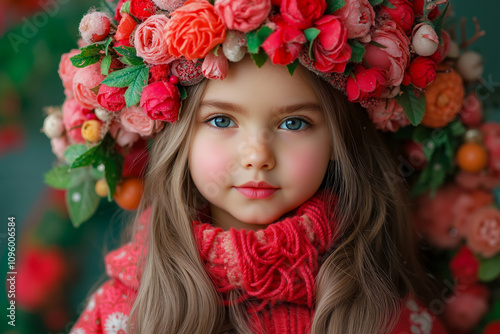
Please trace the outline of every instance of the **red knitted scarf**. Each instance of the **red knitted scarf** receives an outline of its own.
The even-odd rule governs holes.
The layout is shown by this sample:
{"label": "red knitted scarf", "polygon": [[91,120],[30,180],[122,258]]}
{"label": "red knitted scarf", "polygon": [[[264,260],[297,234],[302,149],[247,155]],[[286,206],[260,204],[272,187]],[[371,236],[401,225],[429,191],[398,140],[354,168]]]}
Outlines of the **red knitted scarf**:
{"label": "red knitted scarf", "polygon": [[329,199],[325,194],[319,193],[313,197],[285,218],[258,231],[235,230],[225,231],[206,222],[195,222],[194,229],[202,260],[217,289],[223,295],[226,305],[229,301],[229,293],[233,290],[237,290],[240,296],[238,302],[245,302],[256,332],[277,333],[305,333],[309,332],[313,311],[313,301],[315,293],[315,280],[322,258],[332,246],[335,237],[334,224],[331,219],[327,219],[325,209]]}

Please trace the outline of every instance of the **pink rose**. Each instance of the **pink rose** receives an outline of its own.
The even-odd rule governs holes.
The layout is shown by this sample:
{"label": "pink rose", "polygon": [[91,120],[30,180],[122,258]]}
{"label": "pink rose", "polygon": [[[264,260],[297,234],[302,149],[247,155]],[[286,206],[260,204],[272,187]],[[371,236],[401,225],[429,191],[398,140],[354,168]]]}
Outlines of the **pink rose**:
{"label": "pink rose", "polygon": [[73,66],[70,59],[71,57],[80,53],[79,49],[74,49],[67,53],[63,54],[59,64],[58,73],[62,81],[64,89],[64,93],[68,99],[73,97],[73,79],[78,68]]}
{"label": "pink rose", "polygon": [[351,56],[351,49],[347,42],[347,30],[338,16],[326,15],[314,22],[314,28],[318,29],[320,32],[313,43],[313,51],[315,62],[314,64],[317,69],[322,72],[334,72],[343,73],[347,63]]}
{"label": "pink rose", "polygon": [[115,121],[111,123],[109,128],[109,132],[113,138],[115,138],[117,144],[122,147],[129,147],[142,137],[137,133],[131,132],[126,130],[119,121]]}
{"label": "pink rose", "polygon": [[348,39],[359,38],[360,42],[366,43],[370,42],[371,38],[370,34],[370,29],[374,24],[375,14],[373,9],[368,0],[345,0],[345,5],[340,9],[334,12],[334,15],[340,16],[343,20],[343,22],[347,29],[348,33]]}
{"label": "pink rose", "polygon": [[474,212],[478,209],[489,205],[493,203],[494,201],[493,195],[489,192],[484,191],[480,190],[474,190],[469,192],[461,191],[452,208],[452,212],[456,227],[460,235],[464,236],[466,234],[467,222],[468,217]]}
{"label": "pink rose", "polygon": [[73,82],[73,89],[74,97],[84,108],[89,109],[93,109],[100,106],[97,100],[97,96],[92,90],[100,85],[101,81],[106,77],[101,74],[101,63],[99,62],[83,68],[78,69],[74,77]]}
{"label": "pink rose", "polygon": [[142,136],[148,136],[162,129],[164,124],[162,121],[152,120],[145,112],[141,107],[136,106],[128,108],[122,110],[120,114],[120,120],[123,128],[130,132],[139,134]]}
{"label": "pink rose", "polygon": [[388,71],[387,82],[387,86],[399,86],[403,79],[405,71],[408,66],[410,59],[410,53],[409,49],[410,41],[402,29],[393,21],[385,21],[381,27],[374,31],[372,38],[373,41],[384,46],[383,48],[370,44],[366,45],[366,51],[363,59],[368,63],[369,67],[376,67],[384,69]]}
{"label": "pink rose", "polygon": [[367,108],[367,110],[376,128],[383,131],[387,131],[396,132],[401,127],[408,126],[410,122],[403,109],[393,97],[389,99],[379,99],[375,105]]}
{"label": "pink rose", "polygon": [[52,138],[50,142],[51,144],[52,152],[56,155],[59,160],[63,161],[66,159],[65,158],[64,154],[66,149],[69,145],[69,141],[66,135],[63,135],[63,136]]}
{"label": "pink rose", "polygon": [[349,101],[353,102],[357,102],[365,100],[371,97],[379,97],[385,88],[386,86],[386,71],[380,68],[375,67],[367,69],[360,65],[356,65],[352,72],[352,75],[348,78],[346,86],[346,91]]}
{"label": "pink rose", "polygon": [[282,17],[287,23],[296,28],[303,30],[308,28],[312,26],[312,22],[320,18],[323,14],[326,8],[326,0],[282,0],[280,6],[280,10]]}
{"label": "pink rose", "polygon": [[460,115],[461,120],[466,126],[471,127],[476,127],[480,125],[482,120],[483,114],[483,109],[482,102],[479,100],[474,92],[470,92],[464,100],[462,108]]}
{"label": "pink rose", "polygon": [[303,32],[288,24],[278,15],[276,15],[271,19],[276,25],[276,30],[266,39],[262,45],[263,50],[268,54],[273,64],[287,65],[293,62],[298,56],[302,47],[307,41],[307,40]]}
{"label": "pink rose", "polygon": [[228,70],[228,61],[223,52],[222,53],[220,49],[217,56],[211,51],[204,59],[202,65],[202,71],[204,76],[209,79],[218,79],[223,80],[227,76]]}
{"label": "pink rose", "polygon": [[412,3],[407,0],[389,0],[389,3],[393,5],[396,8],[390,8],[382,5],[378,13],[378,15],[384,14],[388,16],[393,20],[404,30],[407,35],[411,33],[411,30],[415,19],[413,9]]}
{"label": "pink rose", "polygon": [[443,316],[443,320],[448,326],[450,330],[468,332],[476,326],[489,309],[488,302],[489,292],[486,286],[480,285],[469,286],[464,289],[459,289],[455,292],[455,296],[451,297],[447,303]]}
{"label": "pink rose", "polygon": [[147,62],[153,64],[166,64],[172,62],[174,58],[168,51],[168,45],[165,36],[166,32],[165,27],[170,19],[165,15],[161,14],[159,15],[154,15],[147,18],[143,23],[139,25],[135,32],[134,45],[138,56],[142,58]]}
{"label": "pink rose", "polygon": [[110,87],[101,83],[97,97],[98,103],[106,110],[115,112],[120,110],[126,106],[124,94],[127,89],[127,87],[120,88],[116,87]]}
{"label": "pink rose", "polygon": [[467,244],[472,251],[480,254],[485,257],[491,257],[500,252],[500,212],[498,209],[491,207],[485,207],[477,210],[468,217],[467,222],[466,230]]}
{"label": "pink rose", "polygon": [[481,125],[480,129],[483,135],[484,140],[484,144],[488,151],[489,155],[489,166],[490,170],[496,173],[500,173],[500,124],[492,122],[488,122]]}
{"label": "pink rose", "polygon": [[146,112],[149,117],[154,120],[158,120],[167,121],[173,123],[177,120],[180,107],[180,96],[178,88],[169,82],[163,81],[159,81],[150,84],[144,88],[141,96],[140,105]]}
{"label": "pink rose", "polygon": [[64,126],[69,137],[73,142],[79,143],[83,143],[86,141],[82,138],[81,131],[81,127],[83,123],[87,120],[86,114],[90,112],[90,110],[86,109],[79,104],[75,99],[66,99],[62,107],[62,117]]}
{"label": "pink rose", "polygon": [[215,12],[221,17],[228,29],[244,32],[249,32],[258,28],[267,18],[271,9],[271,4],[270,0],[215,0]]}

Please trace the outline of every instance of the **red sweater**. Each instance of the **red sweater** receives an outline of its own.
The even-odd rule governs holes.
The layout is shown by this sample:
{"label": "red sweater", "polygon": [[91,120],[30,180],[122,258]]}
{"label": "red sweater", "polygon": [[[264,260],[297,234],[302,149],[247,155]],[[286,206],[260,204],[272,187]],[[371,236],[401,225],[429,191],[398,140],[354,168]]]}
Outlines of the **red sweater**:
{"label": "red sweater", "polygon": [[[99,288],[91,297],[86,308],[69,334],[91,334],[95,333],[112,334],[126,334],[126,327],[132,304],[135,299],[140,280],[137,274],[137,263],[145,241],[145,225],[141,225],[142,230],[134,236],[134,240],[118,249],[109,253],[106,257],[106,271],[110,279]],[[314,311],[306,305],[310,305],[305,296],[293,294],[301,298],[292,297],[292,303],[285,304],[279,303],[272,307],[263,308],[256,319],[265,327],[269,334],[303,334],[308,333],[308,327]],[[445,334],[445,330],[437,318],[420,303],[409,297],[404,303],[396,326],[391,334]],[[204,230],[211,228],[206,225],[197,226],[197,232],[203,234]],[[213,233],[223,233],[222,230],[212,229]],[[290,226],[305,225],[301,219],[301,224],[289,224]],[[290,302],[289,291],[285,301]],[[276,231],[272,231],[268,235],[276,235]],[[203,249],[202,243],[198,245]],[[228,286],[227,281],[223,286]],[[307,208],[301,212],[307,212]],[[263,239],[254,237],[251,239]],[[315,229],[315,225],[311,224]]]}

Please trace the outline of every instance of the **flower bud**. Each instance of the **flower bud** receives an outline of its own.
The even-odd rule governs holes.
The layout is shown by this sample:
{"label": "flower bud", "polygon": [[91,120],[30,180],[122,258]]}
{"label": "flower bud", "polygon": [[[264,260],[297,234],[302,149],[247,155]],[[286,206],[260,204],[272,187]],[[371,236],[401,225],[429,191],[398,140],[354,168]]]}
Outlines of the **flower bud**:
{"label": "flower bud", "polygon": [[478,79],[482,76],[484,68],[483,67],[483,61],[482,57],[479,53],[472,51],[467,51],[462,54],[458,59],[457,64],[457,70],[466,81],[474,81]]}
{"label": "flower bud", "polygon": [[102,40],[109,34],[110,28],[110,20],[108,16],[104,13],[100,12],[91,12],[93,13],[86,14],[81,21],[79,27],[79,31],[82,38],[86,43],[91,44]]}
{"label": "flower bud", "polygon": [[108,111],[102,108],[96,108],[94,111],[97,118],[104,122],[110,121],[115,117],[115,113],[111,112]]}
{"label": "flower bud", "polygon": [[437,35],[433,28],[428,24],[424,24],[418,25],[414,28],[414,33],[412,39],[412,44],[415,51],[418,55],[423,56],[431,56],[437,49],[439,45],[439,40]]}
{"label": "flower bud", "polygon": [[246,41],[245,34],[237,31],[232,30],[227,32],[226,38],[222,44],[222,49],[224,54],[229,61],[236,62],[240,61],[244,57],[246,53]]}
{"label": "flower bud", "polygon": [[60,137],[64,132],[64,127],[62,119],[62,115],[59,113],[50,113],[45,119],[43,125],[43,131],[46,135],[49,138],[53,138]]}

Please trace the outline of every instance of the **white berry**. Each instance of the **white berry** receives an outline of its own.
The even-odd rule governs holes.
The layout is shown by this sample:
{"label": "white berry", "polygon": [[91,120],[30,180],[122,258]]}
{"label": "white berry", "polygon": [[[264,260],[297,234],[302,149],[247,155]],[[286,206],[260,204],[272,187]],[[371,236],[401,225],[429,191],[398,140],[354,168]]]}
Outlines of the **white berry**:
{"label": "white berry", "polygon": [[64,127],[61,114],[59,113],[52,113],[47,116],[44,121],[43,126],[43,131],[49,139],[50,138],[54,138],[62,136],[65,130]]}

